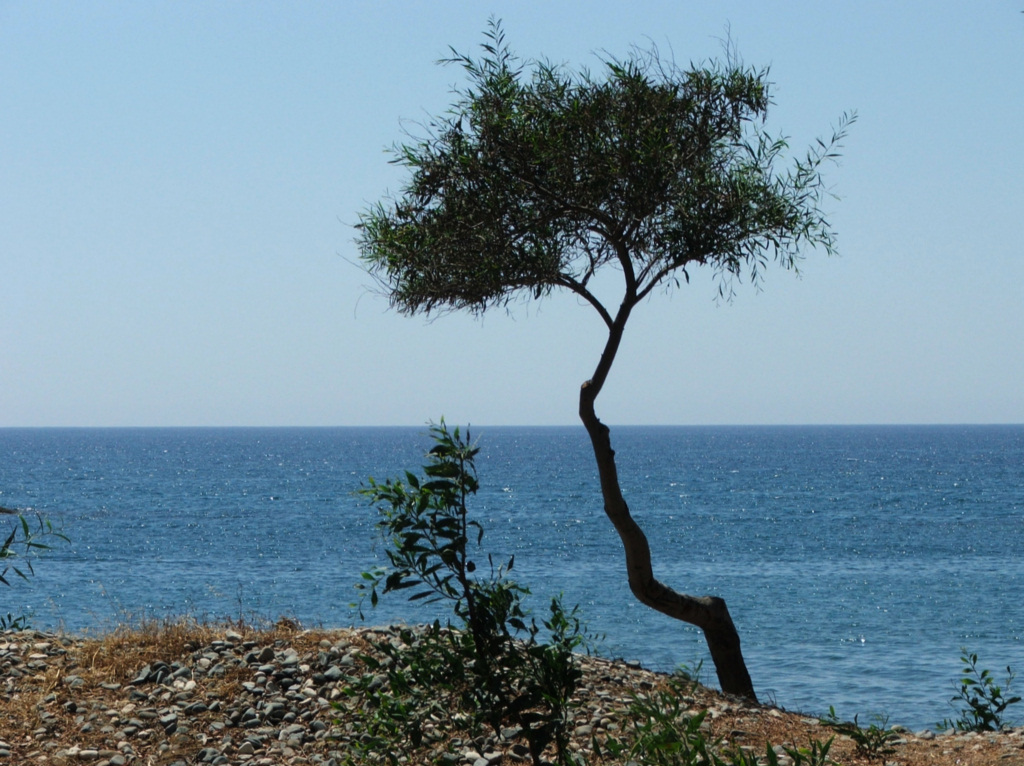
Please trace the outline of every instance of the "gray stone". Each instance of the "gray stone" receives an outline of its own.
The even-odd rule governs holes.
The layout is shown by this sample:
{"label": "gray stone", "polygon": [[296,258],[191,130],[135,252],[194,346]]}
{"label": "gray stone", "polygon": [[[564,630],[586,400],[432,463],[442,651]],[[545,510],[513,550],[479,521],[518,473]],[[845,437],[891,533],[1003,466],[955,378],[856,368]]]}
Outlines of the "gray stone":
{"label": "gray stone", "polygon": [[288,711],[284,704],[277,702],[271,702],[266,707],[264,711],[264,715],[268,720],[275,721],[280,720],[285,716]]}
{"label": "gray stone", "polygon": [[329,682],[336,682],[342,680],[345,674],[338,665],[331,665],[323,674],[324,678]]}
{"label": "gray stone", "polygon": [[147,664],[137,674],[134,680],[130,681],[131,685],[142,685],[148,681],[152,672],[151,665]]}

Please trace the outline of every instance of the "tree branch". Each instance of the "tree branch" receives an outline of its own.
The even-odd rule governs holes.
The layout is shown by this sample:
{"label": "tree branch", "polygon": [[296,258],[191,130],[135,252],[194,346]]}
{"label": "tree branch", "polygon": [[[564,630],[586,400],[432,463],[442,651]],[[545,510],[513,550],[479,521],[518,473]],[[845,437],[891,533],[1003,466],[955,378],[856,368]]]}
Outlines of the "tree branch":
{"label": "tree branch", "polygon": [[583,284],[572,278],[563,274],[556,279],[556,284],[564,287],[575,293],[591,304],[599,314],[607,326],[611,329],[613,325],[613,319],[605,307],[596,296],[593,295]]}

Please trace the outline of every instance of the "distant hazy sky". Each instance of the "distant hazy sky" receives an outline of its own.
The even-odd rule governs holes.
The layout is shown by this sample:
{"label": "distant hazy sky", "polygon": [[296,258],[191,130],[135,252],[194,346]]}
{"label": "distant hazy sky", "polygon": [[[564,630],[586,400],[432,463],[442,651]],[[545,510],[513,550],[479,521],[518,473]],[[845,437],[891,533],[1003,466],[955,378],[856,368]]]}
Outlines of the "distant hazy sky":
{"label": "distant hazy sky", "polygon": [[596,52],[622,54],[651,40],[682,63],[720,57],[727,33],[748,65],[770,65],[776,101],[768,129],[790,135],[795,149],[826,135],[846,109],[859,112],[840,165],[827,172],[840,201],[829,203],[842,257],[808,253],[801,277],[772,270],[761,293],[743,285],[732,304],[716,304],[714,286],[704,277],[638,307],[597,411],[606,422],[647,424],[1024,423],[1024,3],[999,0],[722,2],[709,0],[537,2],[0,2],[0,426],[315,425],[421,424],[439,417],[477,424],[575,424],[578,386],[593,372],[605,330],[591,309],[564,295],[479,320],[455,314],[428,322],[391,313],[356,264],[356,214],[403,181],[383,150],[402,136],[402,125],[445,110],[462,72],[434,64],[449,48],[475,52],[490,14],[502,18],[511,45],[521,56],[600,68]]}

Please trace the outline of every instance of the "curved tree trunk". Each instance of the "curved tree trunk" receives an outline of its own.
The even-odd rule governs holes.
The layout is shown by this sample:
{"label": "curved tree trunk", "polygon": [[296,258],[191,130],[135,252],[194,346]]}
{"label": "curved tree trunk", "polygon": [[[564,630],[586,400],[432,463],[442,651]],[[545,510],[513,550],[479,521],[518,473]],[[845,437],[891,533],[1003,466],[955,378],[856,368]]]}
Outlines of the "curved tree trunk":
{"label": "curved tree trunk", "polygon": [[656,579],[653,574],[648,540],[631,515],[620,488],[608,427],[601,423],[595,412],[594,403],[610,368],[629,312],[626,307],[616,319],[594,378],[583,384],[580,393],[579,415],[590,437],[598,467],[605,511],[617,531],[624,546],[629,586],[639,601],[671,617],[693,624],[703,630],[723,692],[744,697],[756,701],[756,695],[742,656],[739,637],[724,600],[713,596],[696,597],[678,593]]}

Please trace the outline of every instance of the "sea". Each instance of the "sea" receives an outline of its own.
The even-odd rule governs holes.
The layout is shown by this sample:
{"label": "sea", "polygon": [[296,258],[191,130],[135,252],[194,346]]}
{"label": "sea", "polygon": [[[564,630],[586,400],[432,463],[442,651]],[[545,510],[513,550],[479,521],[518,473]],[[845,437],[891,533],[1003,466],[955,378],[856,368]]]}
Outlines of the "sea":
{"label": "sea", "polygon": [[[760,699],[813,716],[834,710],[841,717],[930,729],[958,713],[954,698],[964,648],[1002,684],[1008,668],[1024,672],[1024,426],[612,427],[621,484],[634,516],[649,536],[656,577],[682,593],[724,597],[739,631],[748,667]],[[431,442],[426,427],[257,428],[0,429],[0,506],[46,517],[66,538],[34,558],[28,581],[7,573],[10,588],[0,585],[0,614],[28,615],[36,629],[94,633],[125,623],[183,617],[263,621],[286,616],[310,628],[411,623],[447,617],[441,606],[409,604],[400,593],[386,594],[375,609],[359,601],[360,574],[387,562],[374,508],[357,491],[368,482],[419,472]],[[516,561],[511,576],[532,591],[528,603],[540,619],[555,594],[580,610],[600,654],[667,672],[684,665],[713,687],[717,684],[701,631],[639,605],[627,587],[622,547],[603,511],[593,454],[583,428],[577,427],[470,427],[481,485],[469,511],[485,530],[478,561]],[[15,517],[2,515],[0,531],[7,535]],[[1020,724],[1024,711],[1006,710]]]}

